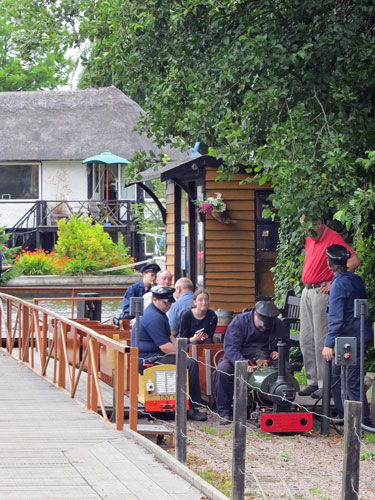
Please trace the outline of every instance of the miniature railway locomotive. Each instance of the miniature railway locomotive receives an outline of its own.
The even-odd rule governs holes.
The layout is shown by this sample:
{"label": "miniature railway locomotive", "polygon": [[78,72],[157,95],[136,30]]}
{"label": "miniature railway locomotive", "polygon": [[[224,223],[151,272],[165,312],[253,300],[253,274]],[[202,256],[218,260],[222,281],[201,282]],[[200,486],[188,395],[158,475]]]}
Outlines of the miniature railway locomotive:
{"label": "miniature railway locomotive", "polygon": [[286,432],[301,432],[311,430],[313,421],[311,413],[292,411],[293,402],[299,389],[299,385],[297,381],[286,369],[286,361],[287,345],[283,343],[278,345],[279,350],[278,367],[273,367],[269,366],[264,362],[260,362],[255,370],[249,374],[248,379],[249,394],[248,395],[248,403],[251,413],[251,418],[261,424],[260,427],[263,432],[285,433]]}
{"label": "miniature railway locomotive", "polygon": [[[143,372],[138,374],[139,402],[143,404],[147,413],[174,412],[176,408],[175,394],[176,392],[176,365],[166,364],[147,364],[143,366]],[[187,411],[189,408],[189,398],[188,394],[186,398],[187,402]],[[188,392],[188,375],[187,377],[187,394]]]}

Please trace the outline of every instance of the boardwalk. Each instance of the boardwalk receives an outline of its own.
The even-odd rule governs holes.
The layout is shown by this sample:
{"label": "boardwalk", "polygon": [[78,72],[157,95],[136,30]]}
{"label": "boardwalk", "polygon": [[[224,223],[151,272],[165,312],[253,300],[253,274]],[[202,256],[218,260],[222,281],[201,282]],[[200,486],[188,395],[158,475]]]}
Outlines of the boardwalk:
{"label": "boardwalk", "polygon": [[0,421],[0,499],[9,500],[37,499],[92,500],[96,499],[117,500],[149,499],[156,500],[199,500],[206,497],[186,481],[162,464],[144,449],[85,409],[75,401],[24,366],[0,351],[0,402],[1,406]]}

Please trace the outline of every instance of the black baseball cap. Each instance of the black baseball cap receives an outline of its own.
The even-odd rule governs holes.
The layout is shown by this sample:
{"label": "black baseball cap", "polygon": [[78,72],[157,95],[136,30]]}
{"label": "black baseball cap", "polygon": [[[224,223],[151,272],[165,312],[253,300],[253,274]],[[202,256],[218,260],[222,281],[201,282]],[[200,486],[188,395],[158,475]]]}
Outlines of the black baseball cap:
{"label": "black baseball cap", "polygon": [[333,244],[328,247],[325,251],[326,254],[329,259],[335,264],[346,264],[351,255],[347,248],[342,245],[338,244]]}
{"label": "black baseball cap", "polygon": [[150,272],[158,273],[161,269],[160,266],[154,263],[147,263],[149,264],[145,264],[141,269],[142,274],[143,273]]}
{"label": "black baseball cap", "polygon": [[270,301],[258,301],[255,306],[255,311],[257,314],[257,318],[259,323],[261,327],[265,328],[267,330],[272,328],[274,324],[276,318],[280,313],[279,309]]}
{"label": "black baseball cap", "polygon": [[151,291],[154,297],[158,299],[162,300],[167,303],[174,303],[175,301],[173,294],[175,290],[173,287],[165,286],[155,286],[151,288]]}

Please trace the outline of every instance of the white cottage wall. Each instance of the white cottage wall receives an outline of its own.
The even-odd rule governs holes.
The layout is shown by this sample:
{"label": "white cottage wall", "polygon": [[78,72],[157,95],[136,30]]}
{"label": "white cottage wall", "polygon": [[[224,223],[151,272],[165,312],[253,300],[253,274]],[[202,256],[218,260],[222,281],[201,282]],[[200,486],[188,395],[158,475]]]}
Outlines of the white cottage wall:
{"label": "white cottage wall", "polygon": [[[64,200],[68,202],[71,209],[75,210],[79,205],[70,202],[74,200],[87,200],[87,177],[86,166],[78,161],[49,161],[47,162],[42,162],[40,172],[40,200]],[[0,200],[0,226],[4,226],[10,228],[14,227],[24,214],[34,205],[34,201],[20,202],[14,201]],[[65,212],[69,213],[69,208],[61,206],[61,210],[57,208],[56,212],[62,212],[61,215]]]}

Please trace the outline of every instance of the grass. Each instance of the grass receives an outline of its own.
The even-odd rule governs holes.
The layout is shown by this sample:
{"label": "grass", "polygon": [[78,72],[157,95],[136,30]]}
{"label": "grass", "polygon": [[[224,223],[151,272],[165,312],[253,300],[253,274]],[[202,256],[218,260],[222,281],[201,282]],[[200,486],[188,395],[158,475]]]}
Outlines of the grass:
{"label": "grass", "polygon": [[194,456],[195,455],[187,454],[187,466],[193,470],[203,479],[212,485],[226,496],[230,497],[231,491],[231,474],[220,471],[215,470],[208,466],[207,467],[207,462],[205,459]]}
{"label": "grass", "polygon": [[366,461],[370,460],[371,461],[375,459],[375,451],[373,450],[365,450],[361,452],[360,456],[360,460],[362,461]]}
{"label": "grass", "polygon": [[375,443],[375,434],[371,433],[364,433],[364,439],[366,442],[367,443]]}
{"label": "grass", "polygon": [[229,432],[229,430],[224,432],[221,434],[221,438],[222,437],[226,439],[230,439],[229,440],[233,438],[233,431],[230,430]]}
{"label": "grass", "polygon": [[204,433],[212,435],[216,435],[218,434],[218,430],[216,428],[205,426],[204,425],[202,429]]}

